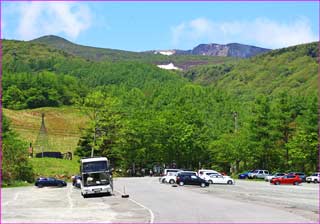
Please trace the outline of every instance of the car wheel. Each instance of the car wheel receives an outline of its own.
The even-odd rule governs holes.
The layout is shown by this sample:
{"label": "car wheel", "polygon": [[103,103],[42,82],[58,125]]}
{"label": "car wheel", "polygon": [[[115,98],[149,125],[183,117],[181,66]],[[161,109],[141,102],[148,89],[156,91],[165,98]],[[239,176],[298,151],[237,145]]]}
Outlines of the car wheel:
{"label": "car wheel", "polygon": [[169,182],[170,184],[174,184],[175,182],[172,178]]}
{"label": "car wheel", "polygon": [[165,183],[165,179],[162,179],[162,183]]}
{"label": "car wheel", "polygon": [[202,188],[206,187],[205,183],[201,183],[200,185]]}
{"label": "car wheel", "polygon": [[209,184],[213,184],[213,181],[211,180],[209,180]]}
{"label": "car wheel", "polygon": [[182,181],[178,184],[181,186],[185,185],[184,184],[184,182]]}
{"label": "car wheel", "polygon": [[314,183],[318,183],[318,180],[316,179],[315,178]]}
{"label": "car wheel", "polygon": [[299,184],[296,180],[293,184],[294,185],[298,185]]}
{"label": "car wheel", "polygon": [[64,186],[60,183],[56,186],[60,187]]}
{"label": "car wheel", "polygon": [[310,183],[310,181],[307,181],[307,183]]}
{"label": "car wheel", "polygon": [[42,188],[44,186],[41,184],[36,185],[39,187],[37,188]]}
{"label": "car wheel", "polygon": [[233,184],[233,181],[230,180],[226,183],[230,185]]}
{"label": "car wheel", "polygon": [[277,181],[276,180],[275,185],[280,185],[280,183],[281,182]]}

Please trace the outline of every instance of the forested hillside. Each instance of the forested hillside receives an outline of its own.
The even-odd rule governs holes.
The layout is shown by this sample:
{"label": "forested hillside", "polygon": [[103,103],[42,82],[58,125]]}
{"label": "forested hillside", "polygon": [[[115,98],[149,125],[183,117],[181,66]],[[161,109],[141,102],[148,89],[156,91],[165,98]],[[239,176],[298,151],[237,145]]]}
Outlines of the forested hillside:
{"label": "forested hillside", "polygon": [[226,90],[233,94],[238,95],[244,98],[252,98],[255,94],[252,92],[264,94],[275,94],[283,90],[288,91],[289,94],[294,94],[298,92],[305,95],[311,94],[317,91],[318,56],[317,50],[318,48],[318,43],[311,43],[272,51],[252,58],[247,60],[239,61],[237,64],[233,63],[218,65],[203,66],[190,69],[182,75],[195,83],[206,85],[212,85],[220,89]]}
{"label": "forested hillside", "polygon": [[307,172],[314,172],[317,167],[317,92],[316,80],[318,66],[316,61],[317,44],[309,44],[270,52],[254,58],[226,64],[194,68],[184,73],[166,71],[149,64],[137,61],[114,62],[106,61],[92,61],[41,45],[25,42],[3,41],[3,103],[5,108],[18,109],[36,108],[47,106],[56,107],[67,105],[79,108],[88,120],[86,127],[81,130],[81,136],[74,152],[80,156],[89,156],[93,147],[96,154],[109,157],[115,167],[126,170],[134,165],[137,168],[150,168],[155,164],[169,166],[175,162],[178,167],[192,169],[201,167],[212,168],[219,170],[238,172],[246,169],[263,168],[273,171],[301,170]]}

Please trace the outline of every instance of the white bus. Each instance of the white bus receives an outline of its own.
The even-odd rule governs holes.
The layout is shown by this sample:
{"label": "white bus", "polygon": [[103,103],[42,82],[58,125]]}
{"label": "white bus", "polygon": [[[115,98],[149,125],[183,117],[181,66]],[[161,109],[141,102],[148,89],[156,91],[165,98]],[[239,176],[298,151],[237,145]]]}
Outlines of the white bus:
{"label": "white bus", "polygon": [[107,157],[94,157],[92,158],[84,158],[80,160],[81,185],[81,193],[83,197],[90,195],[102,194],[101,195],[107,194],[111,195],[113,191],[113,184],[112,175]]}

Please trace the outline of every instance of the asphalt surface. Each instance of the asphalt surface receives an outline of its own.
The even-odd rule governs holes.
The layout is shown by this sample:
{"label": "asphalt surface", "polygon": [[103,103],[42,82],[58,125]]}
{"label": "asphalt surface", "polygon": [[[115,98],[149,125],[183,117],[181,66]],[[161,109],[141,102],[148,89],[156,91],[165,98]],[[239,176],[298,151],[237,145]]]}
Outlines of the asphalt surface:
{"label": "asphalt surface", "polygon": [[160,184],[157,178],[144,177],[146,178],[123,178],[115,180],[115,185],[119,188],[125,186],[128,193],[132,199],[142,204],[153,213],[154,222],[233,222],[240,222],[244,223],[253,222],[291,222],[300,223],[317,222],[319,215],[319,185],[303,183],[301,186],[283,186],[285,185],[276,186],[266,182],[261,182],[236,180],[236,185],[212,185],[206,188],[201,188],[197,186],[193,186],[173,187],[169,184]]}
{"label": "asphalt surface", "polygon": [[17,223],[21,222],[26,223],[68,223],[86,223],[127,222],[133,221],[141,223],[150,221],[150,216],[148,210],[130,200],[122,198],[117,192],[112,196],[83,198],[80,193],[80,189],[74,188],[70,183],[69,186],[61,188],[50,188],[46,187],[42,188],[32,187],[28,187],[8,188],[2,189],[2,223]]}
{"label": "asphalt surface", "polygon": [[[16,223],[21,222],[28,223],[55,223],[59,222],[82,223],[131,222],[142,223],[153,222],[157,223],[162,222],[214,222],[243,223],[256,222],[283,223],[287,222],[304,223],[317,222],[319,217],[319,185],[303,183],[299,186],[275,186],[265,182],[257,182],[236,180],[236,185],[212,185],[206,188],[194,186],[173,187],[169,184],[160,184],[157,177],[144,177],[142,178],[118,178],[114,180],[115,192],[114,196],[86,198],[82,198],[79,190],[70,185],[65,188],[42,188],[30,187],[8,188],[2,189],[2,223]],[[120,197],[124,189],[130,197],[126,199]]]}

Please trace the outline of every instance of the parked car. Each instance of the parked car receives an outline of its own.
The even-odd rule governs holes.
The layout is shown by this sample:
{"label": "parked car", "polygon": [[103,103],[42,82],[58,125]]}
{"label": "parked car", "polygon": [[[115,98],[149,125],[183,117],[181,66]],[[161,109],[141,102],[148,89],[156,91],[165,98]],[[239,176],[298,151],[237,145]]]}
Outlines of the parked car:
{"label": "parked car", "polygon": [[238,175],[239,180],[240,179],[244,179],[248,178],[249,173],[254,172],[254,170],[250,170],[250,171],[245,172]]}
{"label": "parked car", "polygon": [[180,171],[176,174],[178,175],[180,173],[192,175],[198,176],[197,172],[193,171],[185,170],[181,170],[183,171]]}
{"label": "parked car", "polygon": [[176,183],[176,178],[178,173],[176,172],[168,172],[166,176],[164,176],[163,183],[168,183],[172,184]]}
{"label": "parked car", "polygon": [[168,174],[169,173],[177,173],[183,170],[179,169],[165,169],[161,176],[160,178],[159,176],[159,182],[161,183],[165,183],[166,179],[166,177]]}
{"label": "parked car", "polygon": [[177,175],[176,183],[180,185],[180,186],[187,185],[200,185],[198,186],[204,187],[209,186],[209,182],[203,179],[196,175],[195,176],[195,172],[179,172]]}
{"label": "parked car", "polygon": [[266,180],[264,181],[270,182],[271,180],[271,179],[275,178],[282,177],[287,174],[283,173],[272,173],[274,174],[269,175],[264,178]]}
{"label": "parked car", "polygon": [[275,185],[286,184],[290,184],[297,185],[301,183],[302,183],[302,179],[297,175],[293,175],[289,174],[282,177],[276,178],[271,179],[270,183]]}
{"label": "parked car", "polygon": [[291,172],[287,174],[290,175],[298,175],[304,183],[306,181],[306,177],[305,173],[301,172]]}
{"label": "parked car", "polygon": [[267,176],[269,175],[269,171],[267,170],[254,170],[254,171],[249,173],[248,176],[249,179],[257,179],[255,178],[263,179]]}
{"label": "parked car", "polygon": [[201,178],[202,178],[206,175],[216,174],[220,174],[220,173],[214,170],[210,170],[202,169],[200,171],[199,169],[197,175]]}
{"label": "parked car", "polygon": [[162,175],[165,176],[170,172],[172,173],[173,172],[178,172],[183,170],[179,169],[164,169],[164,171]]}
{"label": "parked car", "polygon": [[314,173],[310,176],[306,177],[306,182],[308,183],[312,182],[315,183],[319,183],[320,181],[320,173],[318,172],[316,173]]}
{"label": "parked car", "polygon": [[211,184],[230,184],[230,185],[235,183],[233,179],[229,176],[224,176],[220,174],[210,174],[212,175],[207,175],[203,178],[206,180]]}
{"label": "parked car", "polygon": [[36,186],[40,188],[46,186],[55,186],[60,187],[67,186],[67,183],[65,181],[56,179],[54,178],[45,178],[41,177],[36,180],[35,185]]}

